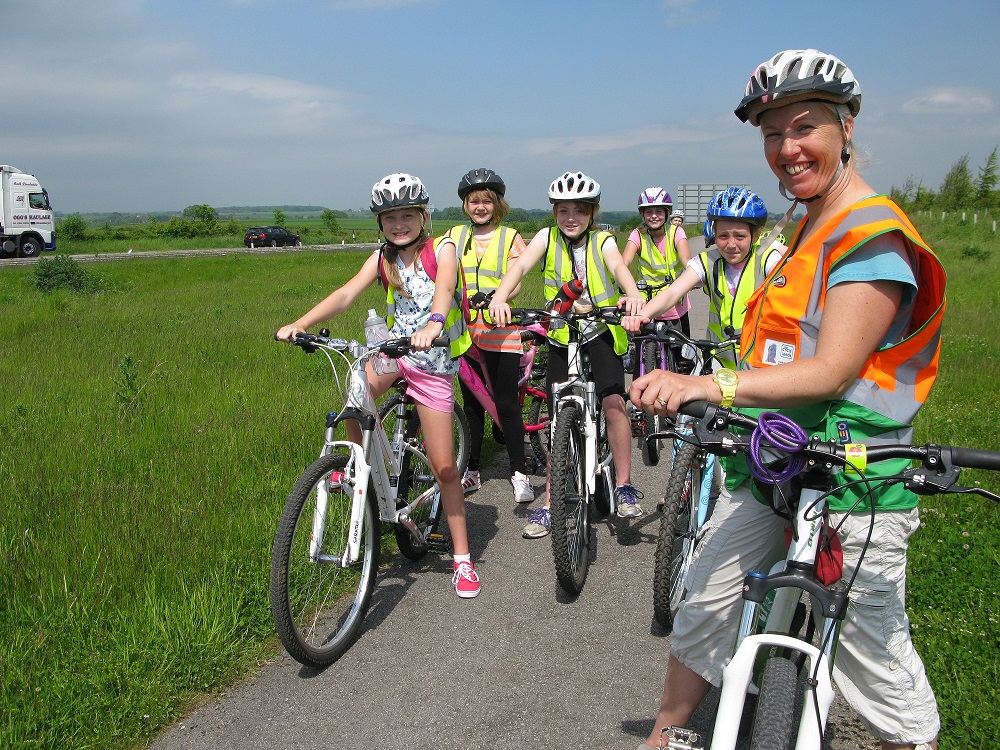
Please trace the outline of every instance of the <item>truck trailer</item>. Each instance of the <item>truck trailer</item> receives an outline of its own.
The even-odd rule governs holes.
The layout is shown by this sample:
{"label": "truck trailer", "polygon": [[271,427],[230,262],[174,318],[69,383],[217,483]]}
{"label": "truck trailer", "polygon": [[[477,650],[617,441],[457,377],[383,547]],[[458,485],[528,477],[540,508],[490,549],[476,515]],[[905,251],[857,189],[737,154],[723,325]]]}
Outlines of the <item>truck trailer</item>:
{"label": "truck trailer", "polygon": [[3,255],[17,255],[24,258],[37,257],[43,251],[52,251],[56,249],[56,235],[54,228],[53,215],[47,192],[41,186],[36,177],[9,165],[0,165],[0,201],[2,208],[0,219],[0,245]]}

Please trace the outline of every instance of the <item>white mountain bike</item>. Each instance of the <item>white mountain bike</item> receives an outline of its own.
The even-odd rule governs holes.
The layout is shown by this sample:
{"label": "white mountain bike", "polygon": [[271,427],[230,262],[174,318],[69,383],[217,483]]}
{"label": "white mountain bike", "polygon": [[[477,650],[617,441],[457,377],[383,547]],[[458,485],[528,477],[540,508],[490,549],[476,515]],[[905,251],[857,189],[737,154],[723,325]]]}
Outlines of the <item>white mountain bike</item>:
{"label": "white mountain bike", "polygon": [[[381,353],[397,358],[411,351],[408,339],[391,340],[375,346],[314,334],[298,334],[294,343],[309,352],[322,351],[329,359],[338,389],[344,394],[334,355],[348,364],[347,391],[343,411],[328,413],[321,456],[306,469],[290,493],[276,530],[270,572],[270,596],[272,613],[279,638],[290,655],[304,665],[326,667],[342,655],[357,636],[370,603],[379,566],[382,522],[393,524],[400,553],[416,561],[430,550],[447,551],[447,542],[438,529],[441,513],[440,491],[423,448],[423,439],[414,402],[404,395],[390,396],[380,412],[371,395],[365,368],[366,361]],[[362,433],[362,444],[336,439],[337,426],[348,418],[360,422]],[[448,338],[435,339],[434,346],[448,346]]]}
{"label": "white mountain bike", "polygon": [[[706,450],[723,456],[743,452],[783,480],[795,475],[802,488],[797,497],[782,483],[775,484],[776,501],[791,514],[793,535],[786,559],[776,564],[769,573],[755,571],[747,575],[742,586],[744,605],[733,656],[723,671],[723,682],[710,750],[734,750],[747,696],[757,694],[750,750],[820,750],[829,710],[834,698],[832,674],[840,633],[856,568],[826,586],[816,576],[816,556],[826,543],[826,498],[852,485],[864,485],[868,493],[898,482],[917,494],[977,494],[1000,503],[1000,497],[980,488],[957,485],[962,467],[1000,471],[1000,452],[936,445],[889,444],[865,448],[863,459],[843,445],[807,437],[806,432],[782,415],[763,413],[757,419],[700,401],[685,405],[680,412],[699,418],[689,439]],[[670,727],[661,730],[660,747],[671,750],[692,750],[702,747],[700,735],[688,728]],[[920,464],[887,478],[864,478],[863,466],[900,457]],[[838,473],[847,465],[859,471],[854,478]],[[798,473],[788,467],[800,461]],[[748,432],[731,433],[731,426]]]}

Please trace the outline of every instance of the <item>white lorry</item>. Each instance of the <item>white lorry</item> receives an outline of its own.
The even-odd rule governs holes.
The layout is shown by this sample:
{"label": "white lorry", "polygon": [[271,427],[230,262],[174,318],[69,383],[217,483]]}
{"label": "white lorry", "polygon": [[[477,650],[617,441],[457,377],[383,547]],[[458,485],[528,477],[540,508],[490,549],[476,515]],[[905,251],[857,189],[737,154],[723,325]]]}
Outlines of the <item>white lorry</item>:
{"label": "white lorry", "polygon": [[21,257],[38,257],[43,250],[56,250],[56,234],[54,230],[53,215],[48,195],[35,177],[9,165],[0,165],[0,201],[2,208],[0,219],[0,255],[17,255]]}

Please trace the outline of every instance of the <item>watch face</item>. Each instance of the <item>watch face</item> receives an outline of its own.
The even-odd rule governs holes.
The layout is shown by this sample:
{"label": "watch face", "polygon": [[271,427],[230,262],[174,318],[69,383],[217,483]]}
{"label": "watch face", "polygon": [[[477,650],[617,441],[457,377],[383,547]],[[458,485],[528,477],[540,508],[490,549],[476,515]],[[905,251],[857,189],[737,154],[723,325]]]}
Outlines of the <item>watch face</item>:
{"label": "watch face", "polygon": [[728,385],[734,385],[738,383],[738,376],[735,371],[728,369],[723,369],[716,372],[714,378],[717,383]]}

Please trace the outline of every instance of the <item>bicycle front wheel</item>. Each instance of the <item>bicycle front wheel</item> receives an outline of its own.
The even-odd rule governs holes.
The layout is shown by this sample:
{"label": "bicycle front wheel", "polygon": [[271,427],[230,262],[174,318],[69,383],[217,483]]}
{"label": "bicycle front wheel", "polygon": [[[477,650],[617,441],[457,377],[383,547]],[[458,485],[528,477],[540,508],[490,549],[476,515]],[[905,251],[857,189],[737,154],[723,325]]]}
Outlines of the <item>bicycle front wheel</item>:
{"label": "bicycle front wheel", "polygon": [[654,560],[654,618],[668,631],[672,629],[673,616],[685,594],[684,582],[691,564],[697,540],[697,506],[702,478],[702,464],[698,445],[683,444],[674,460],[664,500]]}
{"label": "bicycle front wheel", "polygon": [[750,745],[751,750],[788,750],[793,741],[793,733],[797,725],[796,718],[796,708],[798,684],[798,671],[795,665],[790,659],[774,655],[767,660],[762,674]]}
{"label": "bicycle front wheel", "polygon": [[[453,432],[456,462],[460,475],[464,474],[469,462],[471,440],[468,420],[461,405],[456,402],[453,411],[453,419],[454,423]],[[394,435],[397,406],[404,401],[406,397],[404,393],[396,392],[384,400],[379,407],[379,414],[386,435]]]}
{"label": "bicycle front wheel", "polygon": [[574,404],[560,409],[551,446],[551,534],[557,579],[561,587],[569,593],[576,594],[582,590],[588,573],[590,552],[590,529],[584,470],[584,458],[583,427],[580,411]]}
{"label": "bicycle front wheel", "polygon": [[307,468],[290,493],[276,531],[270,570],[270,601],[277,633],[287,652],[300,663],[314,667],[327,666],[341,656],[356,638],[370,603],[379,563],[380,545],[380,521],[373,487],[369,484],[360,521],[361,544],[358,560],[345,567],[342,562],[347,551],[354,491],[349,468],[349,453],[343,449],[320,458]]}

